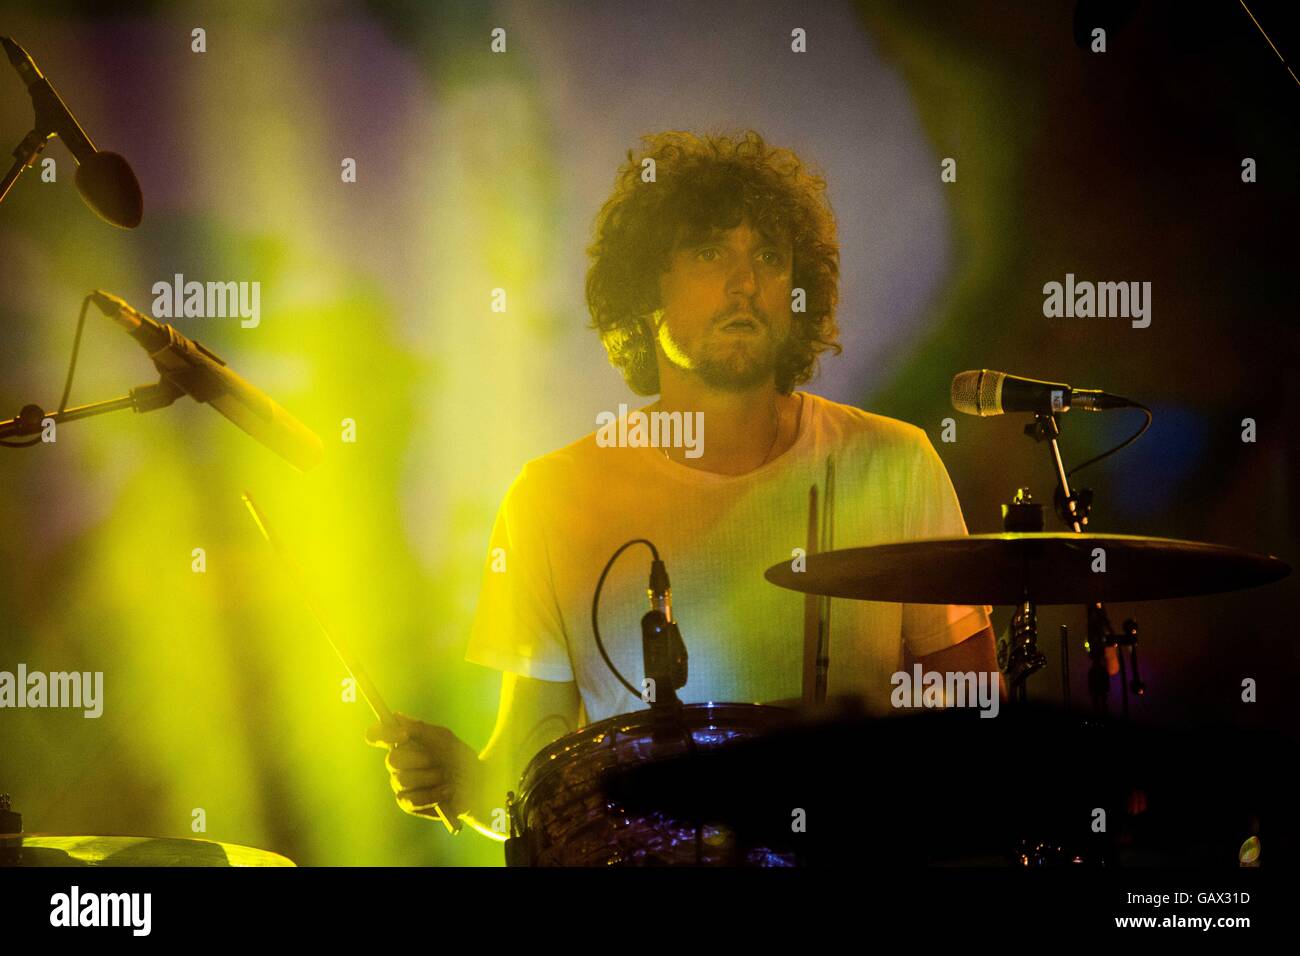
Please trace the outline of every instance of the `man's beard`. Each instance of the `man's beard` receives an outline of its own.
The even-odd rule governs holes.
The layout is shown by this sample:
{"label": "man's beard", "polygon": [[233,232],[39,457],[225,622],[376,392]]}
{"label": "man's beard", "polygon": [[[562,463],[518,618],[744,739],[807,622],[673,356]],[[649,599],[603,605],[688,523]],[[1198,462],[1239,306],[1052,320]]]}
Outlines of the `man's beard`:
{"label": "man's beard", "polygon": [[720,391],[747,391],[757,387],[775,376],[778,357],[788,342],[777,342],[771,336],[766,336],[763,344],[747,348],[736,348],[733,343],[726,342],[709,350],[695,361],[695,371],[706,385]]}

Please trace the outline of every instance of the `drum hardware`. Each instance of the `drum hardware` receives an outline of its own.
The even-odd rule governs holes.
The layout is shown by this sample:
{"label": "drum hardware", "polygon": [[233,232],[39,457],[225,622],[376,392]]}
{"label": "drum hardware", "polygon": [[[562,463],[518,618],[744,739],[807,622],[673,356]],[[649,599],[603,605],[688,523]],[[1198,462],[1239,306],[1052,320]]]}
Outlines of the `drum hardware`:
{"label": "drum hardware", "polygon": [[[22,833],[22,816],[12,809],[10,795],[6,793],[0,793],[0,835]],[[16,847],[0,846],[0,866],[15,866],[20,864],[22,859],[22,850],[20,845]]]}
{"label": "drum hardware", "polygon": [[[1126,619],[1123,623],[1123,634],[1119,645],[1129,647],[1132,672],[1131,682],[1125,686],[1137,696],[1145,696],[1145,684],[1141,679],[1138,662],[1137,645],[1137,622],[1132,619]],[[1122,674],[1124,668],[1124,664],[1122,654],[1119,659]]]}
{"label": "drum hardware", "polygon": [[[1026,679],[1046,664],[1046,656],[1037,650],[1037,623],[1036,610],[1027,588],[1009,623],[1007,634],[999,639],[997,647],[997,662],[1007,680],[1011,700],[1023,703],[1026,699]],[[1019,488],[1011,502],[1002,505],[1003,528],[1008,532],[1038,533],[1043,531],[1043,509],[1041,504],[1035,503],[1028,488]]]}
{"label": "drum hardware", "polygon": [[662,611],[655,609],[647,612],[641,619],[644,671],[646,679],[652,683],[647,684],[648,702],[653,710],[682,705],[675,691],[685,686],[688,676],[688,660],[686,648],[677,623],[667,619]]}
{"label": "drum hardware", "polygon": [[[1129,691],[1143,697],[1146,688],[1138,673],[1137,652],[1137,623],[1133,618],[1124,621],[1122,637],[1115,634],[1102,601],[1092,601],[1085,607],[1088,637],[1083,646],[1092,661],[1088,676],[1088,685],[1094,714],[1106,713],[1111,677],[1118,672],[1121,680],[1122,716],[1127,719],[1129,715]],[[1116,451],[1140,437],[1152,421],[1149,410],[1143,409],[1147,416],[1144,426],[1123,444],[1067,472],[1059,448],[1060,430],[1055,411],[1036,411],[1034,423],[1026,426],[1023,432],[1037,442],[1049,442],[1057,483],[1053,497],[1056,514],[1066,526],[1081,535],[1088,524],[1094,496],[1090,489],[1070,489],[1069,475]],[[1047,662],[1040,654],[1041,662],[1032,670],[1017,672],[1019,694],[1012,699],[1022,701],[1026,698],[1023,680]],[[1130,651],[1134,680],[1130,686],[1124,671],[1122,650],[1126,646]],[[1062,669],[1068,675],[1068,646],[1063,632]],[[1025,617],[1030,623],[1030,634],[1024,639],[1032,650],[1034,645],[1031,614]],[[1064,706],[1069,707],[1068,676],[1065,676]],[[1007,513],[1005,505],[1003,511],[1005,525]]]}
{"label": "drum hardware", "polygon": [[[809,594],[900,603],[1013,604],[1015,609],[1006,634],[998,641],[998,661],[1019,712],[1026,707],[1028,678],[1045,666],[1047,657],[1037,648],[1037,605],[1083,603],[1087,619],[1088,682],[1094,722],[1106,720],[1111,676],[1120,675],[1123,711],[1115,734],[1128,727],[1130,693],[1141,697],[1146,692],[1137,661],[1138,623],[1130,617],[1117,635],[1109,620],[1105,602],[1159,599],[1221,592],[1266,584],[1289,574],[1291,568],[1276,558],[1213,545],[1163,539],[1086,533],[1094,500],[1090,489],[1070,489],[1069,475],[1133,442],[1151,422],[1146,408],[1147,423],[1121,445],[1067,472],[1058,446],[1059,426],[1055,412],[1039,411],[1024,434],[1049,446],[1057,482],[1053,500],[1055,511],[1069,532],[1045,534],[1042,508],[1024,487],[1002,509],[1004,533],[811,552],[803,570],[795,574],[786,562],[770,567],[764,576],[775,584]],[[1117,843],[1109,837],[1066,841],[1051,838],[1054,825],[1020,805],[1016,837],[1010,859],[1022,867],[1111,863],[1117,860]],[[1068,627],[1060,627],[1063,697],[1066,713],[1070,710]],[[1024,749],[1032,725],[1025,724],[1018,746]],[[1100,783],[1100,774],[1094,772],[1080,782]],[[1097,567],[1098,548],[1106,564]],[[1126,668],[1123,650],[1130,652]]]}
{"label": "drum hardware", "polygon": [[1024,434],[1037,442],[1048,441],[1059,485],[1054,493],[1054,503],[1058,516],[1066,526],[1080,533],[1087,526],[1093,498],[1091,489],[1081,489],[1077,492],[1072,492],[1067,478],[1070,473],[1065,470],[1059,447],[1060,428],[1055,412],[1035,412],[1035,422],[1024,427]]}
{"label": "drum hardware", "polygon": [[508,837],[504,844],[505,864],[508,867],[528,866],[529,862],[526,845],[522,839],[518,800],[515,790],[507,791],[506,800],[506,808],[508,824]]}
{"label": "drum hardware", "polygon": [[22,816],[12,809],[10,795],[6,793],[0,793],[0,834],[22,833]]}
{"label": "drum hardware", "polygon": [[998,642],[997,657],[999,666],[1008,682],[1010,700],[1022,703],[1027,700],[1026,685],[1028,677],[1046,665],[1047,659],[1037,648],[1037,621],[1036,608],[1027,591],[1017,607],[1009,624],[1007,636]]}
{"label": "drum hardware", "polygon": [[[1030,591],[1026,588],[1010,623],[1005,652],[1000,641],[998,659],[1008,682],[1010,701],[1023,704],[1027,699],[1027,679],[1047,664],[1047,657],[1037,649],[1037,615]],[[1072,491],[1059,446],[1060,428],[1056,411],[1038,410],[1034,415],[1034,421],[1023,428],[1024,434],[1038,443],[1048,442],[1057,482],[1053,498],[1056,514],[1065,526],[1080,535],[1088,524],[1093,498],[1091,489]],[[1002,505],[1004,531],[1042,532],[1044,528],[1042,507],[1034,505],[1028,488],[1020,488],[1010,505]]]}
{"label": "drum hardware", "polygon": [[[1115,634],[1103,605],[1097,603],[1087,606],[1088,636],[1083,649],[1089,654],[1091,661],[1088,680],[1094,713],[1106,713],[1111,677],[1118,673],[1120,677],[1123,717],[1129,717],[1129,692],[1137,696],[1145,696],[1145,685],[1140,676],[1137,653],[1138,623],[1130,618],[1123,621],[1121,634]],[[1125,648],[1129,649],[1132,673],[1130,682],[1122,653]]]}

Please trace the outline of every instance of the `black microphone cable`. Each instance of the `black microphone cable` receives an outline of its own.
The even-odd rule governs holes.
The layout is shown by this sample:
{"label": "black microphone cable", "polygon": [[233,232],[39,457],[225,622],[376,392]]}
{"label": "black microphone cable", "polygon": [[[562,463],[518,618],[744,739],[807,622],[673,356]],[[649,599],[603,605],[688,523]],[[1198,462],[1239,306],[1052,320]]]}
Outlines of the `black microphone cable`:
{"label": "black microphone cable", "polygon": [[659,554],[654,544],[647,539],[640,538],[627,541],[615,551],[606,564],[600,576],[594,593],[592,605],[592,628],[597,647],[607,667],[626,689],[640,702],[644,702],[642,694],[622,675],[606,652],[600,633],[598,623],[598,609],[600,595],[606,578],[614,563],[623,552],[635,544],[644,544],[651,550],[654,562],[660,562]]}
{"label": "black microphone cable", "polygon": [[1131,407],[1141,410],[1145,416],[1145,420],[1138,430],[1123,441],[1107,451],[1071,468],[1066,473],[1067,478],[1087,467],[1108,457],[1131,445],[1142,436],[1152,423],[1153,417],[1151,410],[1143,404],[1126,399]]}

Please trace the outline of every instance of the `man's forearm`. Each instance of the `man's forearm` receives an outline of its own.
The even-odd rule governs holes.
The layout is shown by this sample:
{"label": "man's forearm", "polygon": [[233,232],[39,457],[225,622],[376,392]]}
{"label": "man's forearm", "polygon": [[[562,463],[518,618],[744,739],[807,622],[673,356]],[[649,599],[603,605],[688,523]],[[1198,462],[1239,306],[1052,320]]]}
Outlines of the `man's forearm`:
{"label": "man's forearm", "polygon": [[997,663],[995,638],[991,627],[987,627],[958,644],[919,658],[923,671],[945,673],[983,673],[999,672],[999,698],[1005,702],[1007,698],[1006,689]]}

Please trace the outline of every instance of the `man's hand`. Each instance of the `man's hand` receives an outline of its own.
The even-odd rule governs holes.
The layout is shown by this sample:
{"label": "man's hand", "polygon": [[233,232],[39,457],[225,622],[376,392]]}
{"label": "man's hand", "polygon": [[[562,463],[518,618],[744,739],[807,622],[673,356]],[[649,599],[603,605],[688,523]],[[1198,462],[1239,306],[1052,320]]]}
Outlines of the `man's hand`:
{"label": "man's hand", "polygon": [[522,770],[538,749],[577,726],[581,702],[574,682],[549,682],[504,673],[496,729],[481,756],[448,730],[395,713],[396,727],[376,724],[367,730],[366,739],[371,745],[390,749],[386,761],[398,806],[407,813],[437,819],[439,807],[450,821],[463,821],[481,835],[500,842],[508,837],[503,805],[507,791],[518,787]]}
{"label": "man's hand", "polygon": [[406,813],[437,819],[439,807],[449,820],[456,820],[474,806],[482,781],[477,753],[447,729],[395,713],[397,727],[377,723],[366,730],[366,743],[389,750],[385,761],[398,806]]}

